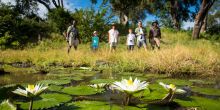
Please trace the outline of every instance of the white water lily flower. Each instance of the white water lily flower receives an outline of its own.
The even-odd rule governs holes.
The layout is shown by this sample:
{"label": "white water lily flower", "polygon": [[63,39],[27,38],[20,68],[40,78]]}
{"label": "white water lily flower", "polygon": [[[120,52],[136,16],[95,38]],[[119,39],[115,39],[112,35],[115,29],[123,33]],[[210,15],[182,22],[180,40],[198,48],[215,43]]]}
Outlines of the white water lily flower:
{"label": "white water lily flower", "polygon": [[161,82],[158,83],[162,86],[167,90],[171,90],[170,89],[176,93],[185,93],[186,91],[182,89],[177,89],[175,85],[173,84],[168,85]]}
{"label": "white water lily flower", "polygon": [[97,84],[89,85],[91,87],[99,89],[99,88],[103,88],[106,84],[107,83],[101,83]]}
{"label": "white water lily flower", "polygon": [[12,92],[19,95],[27,97],[31,97],[36,96],[40,94],[45,90],[49,87],[48,86],[44,86],[41,84],[37,84],[35,85],[28,85],[28,87],[24,89],[19,88],[13,91]]}
{"label": "white water lily flower", "polygon": [[133,93],[146,89],[148,85],[149,84],[145,81],[142,82],[136,78],[135,78],[134,82],[131,77],[130,78],[129,80],[125,79],[121,79],[123,80],[120,82],[117,81],[113,83],[115,84],[112,85],[112,88],[122,91],[129,93]]}

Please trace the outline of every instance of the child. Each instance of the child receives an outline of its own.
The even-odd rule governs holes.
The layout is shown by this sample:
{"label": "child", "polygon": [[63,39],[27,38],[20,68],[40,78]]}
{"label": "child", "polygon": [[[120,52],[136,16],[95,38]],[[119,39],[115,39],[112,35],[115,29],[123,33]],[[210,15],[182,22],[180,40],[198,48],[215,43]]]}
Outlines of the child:
{"label": "child", "polygon": [[132,29],[127,30],[129,31],[129,34],[127,36],[127,49],[130,51],[132,51],[134,48],[135,43],[134,45],[135,40],[135,36],[132,32]]}
{"label": "child", "polygon": [[99,37],[97,35],[97,31],[94,31],[93,34],[94,36],[92,38],[92,50],[95,51],[98,49],[99,41]]}

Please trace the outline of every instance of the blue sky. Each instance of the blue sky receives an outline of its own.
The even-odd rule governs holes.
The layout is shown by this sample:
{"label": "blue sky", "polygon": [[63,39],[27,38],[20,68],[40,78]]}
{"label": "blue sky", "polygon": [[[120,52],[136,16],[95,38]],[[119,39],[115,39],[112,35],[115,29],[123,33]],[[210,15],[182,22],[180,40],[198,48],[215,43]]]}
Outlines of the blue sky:
{"label": "blue sky", "polygon": [[[95,4],[92,4],[90,0],[64,0],[64,4],[65,8],[66,8],[70,11],[74,11],[75,9],[79,9],[84,8],[82,9],[89,8],[92,6],[97,10],[98,10],[100,5],[101,5],[102,1],[103,0],[97,0],[97,4],[93,5]],[[45,17],[47,12],[47,9],[41,4],[39,4],[38,9],[39,7],[38,13],[41,17]],[[146,18],[143,22],[146,23],[148,21],[158,20],[157,19],[157,17],[148,14]],[[193,22],[187,21],[189,22],[184,22],[183,28],[186,29],[189,27],[193,27]],[[12,4],[16,1],[14,0],[0,0],[5,3],[11,2]]]}

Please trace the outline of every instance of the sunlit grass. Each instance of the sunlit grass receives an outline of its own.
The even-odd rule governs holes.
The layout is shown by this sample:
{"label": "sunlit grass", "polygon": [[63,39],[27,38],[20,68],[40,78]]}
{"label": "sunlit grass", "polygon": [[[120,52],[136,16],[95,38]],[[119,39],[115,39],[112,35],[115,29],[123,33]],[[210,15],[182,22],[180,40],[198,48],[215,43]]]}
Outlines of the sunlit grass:
{"label": "sunlit grass", "polygon": [[164,29],[162,36],[162,41],[161,50],[152,51],[148,43],[149,48],[147,52],[142,49],[138,50],[137,48],[132,52],[127,52],[125,44],[120,44],[118,49],[114,53],[110,53],[109,50],[108,44],[102,42],[98,51],[94,53],[90,48],[90,44],[81,44],[76,52],[73,48],[68,56],[67,51],[67,47],[65,41],[58,39],[58,41],[54,40],[58,37],[53,38],[54,42],[52,42],[49,40],[44,41],[39,45],[33,48],[29,48],[22,50],[15,50],[7,49],[9,50],[0,51],[0,62],[13,62],[22,61],[20,62],[30,61],[37,66],[46,66],[51,63],[57,63],[70,64],[74,66],[87,65],[92,67],[96,67],[96,60],[102,60],[108,62],[109,64],[107,67],[113,71],[142,71],[157,72],[168,73],[172,75],[182,73],[180,74],[184,74],[194,73],[197,75],[215,75],[219,72],[220,68],[220,52],[219,48],[220,46],[218,42],[212,42],[204,39],[192,41],[189,35],[185,32],[172,32]]}

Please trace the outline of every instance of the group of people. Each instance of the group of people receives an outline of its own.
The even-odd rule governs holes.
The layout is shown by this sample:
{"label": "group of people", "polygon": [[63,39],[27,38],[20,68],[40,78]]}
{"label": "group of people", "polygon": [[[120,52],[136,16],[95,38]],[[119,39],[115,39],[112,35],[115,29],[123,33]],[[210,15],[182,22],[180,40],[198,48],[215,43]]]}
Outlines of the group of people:
{"label": "group of people", "polygon": [[[147,50],[147,34],[148,36],[150,45],[151,45],[152,49],[155,49],[156,46],[159,50],[160,49],[160,45],[161,33],[160,29],[158,25],[158,22],[156,21],[153,22],[148,34],[146,28],[143,28],[141,20],[140,22],[139,20],[138,25],[133,34],[133,30],[131,28],[128,30],[127,41],[126,40],[127,49],[130,51],[134,50],[135,44],[135,38],[137,42],[136,44],[138,48],[144,47],[145,50]],[[72,46],[73,46],[76,51],[77,49],[77,47],[80,41],[79,36],[79,32],[76,27],[76,23],[77,22],[73,21],[71,26],[69,26],[66,33],[65,34],[68,44],[68,50],[67,52],[69,53]],[[119,32],[116,28],[115,23],[114,25],[113,23],[111,28],[108,32],[108,40],[110,47],[110,51],[115,51],[119,40]],[[99,40],[98,33],[99,32],[95,31],[93,33],[91,45],[92,46],[92,50],[94,51],[98,50],[99,46]]]}

